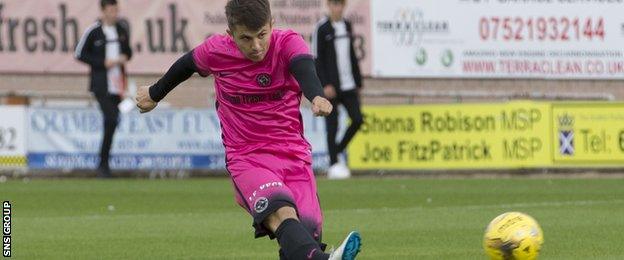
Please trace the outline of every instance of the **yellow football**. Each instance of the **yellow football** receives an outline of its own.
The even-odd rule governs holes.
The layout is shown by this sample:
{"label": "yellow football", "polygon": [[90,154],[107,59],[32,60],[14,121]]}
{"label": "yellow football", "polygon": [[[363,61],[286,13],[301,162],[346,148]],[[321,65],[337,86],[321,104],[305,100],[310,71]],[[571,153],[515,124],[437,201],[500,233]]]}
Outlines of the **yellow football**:
{"label": "yellow football", "polygon": [[518,212],[508,212],[500,215],[493,219],[488,225],[486,229],[483,241],[483,246],[487,255],[493,260],[527,260],[536,259],[544,242],[543,233],[537,221],[530,216],[526,214]]}

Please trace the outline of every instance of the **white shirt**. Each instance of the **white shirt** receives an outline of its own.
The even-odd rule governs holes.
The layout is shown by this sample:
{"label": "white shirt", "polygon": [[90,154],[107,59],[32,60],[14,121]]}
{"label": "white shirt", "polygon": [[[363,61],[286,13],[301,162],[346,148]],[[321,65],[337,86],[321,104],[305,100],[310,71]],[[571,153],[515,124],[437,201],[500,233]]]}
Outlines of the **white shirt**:
{"label": "white shirt", "polygon": [[[115,26],[109,25],[103,25],[102,28],[104,33],[106,37],[106,59],[110,59],[115,60],[119,59],[121,52],[120,45],[117,32]],[[123,81],[121,69],[120,65],[116,65],[108,69],[107,73],[108,83],[108,92],[111,94],[120,95],[123,90]]]}
{"label": "white shirt", "polygon": [[353,77],[350,50],[351,43],[344,20],[336,22],[331,22],[335,32],[334,44],[337,58],[337,63],[340,80],[340,90],[345,91],[351,90],[356,88],[355,82]]}

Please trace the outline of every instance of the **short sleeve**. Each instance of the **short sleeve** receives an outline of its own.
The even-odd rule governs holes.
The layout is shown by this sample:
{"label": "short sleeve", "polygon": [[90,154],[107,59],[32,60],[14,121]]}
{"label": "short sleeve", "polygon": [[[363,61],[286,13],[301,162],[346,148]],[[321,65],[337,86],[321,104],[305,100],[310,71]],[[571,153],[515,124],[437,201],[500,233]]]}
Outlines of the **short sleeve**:
{"label": "short sleeve", "polygon": [[211,56],[210,49],[211,51],[211,41],[212,37],[207,39],[193,50],[193,60],[198,70],[198,73],[203,76],[207,76],[211,74],[210,64]]}
{"label": "short sleeve", "polygon": [[293,58],[304,55],[311,56],[309,47],[301,35],[293,31],[289,30],[284,32],[283,38],[281,42],[281,48],[282,56],[287,63],[291,62]]}

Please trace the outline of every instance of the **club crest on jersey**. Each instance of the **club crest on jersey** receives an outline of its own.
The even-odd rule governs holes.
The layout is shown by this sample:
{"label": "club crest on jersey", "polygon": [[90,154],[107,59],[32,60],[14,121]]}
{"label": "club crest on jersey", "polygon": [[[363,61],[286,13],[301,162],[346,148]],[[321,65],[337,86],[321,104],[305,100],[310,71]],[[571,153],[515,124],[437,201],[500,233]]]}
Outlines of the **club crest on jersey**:
{"label": "club crest on jersey", "polygon": [[271,83],[271,78],[269,74],[265,73],[260,73],[262,74],[258,74],[256,78],[256,82],[257,82],[259,86],[264,87],[266,87],[270,85]]}
{"label": "club crest on jersey", "polygon": [[268,199],[264,197],[261,197],[257,199],[254,204],[254,208],[257,213],[261,213],[266,210],[269,204],[269,203]]}

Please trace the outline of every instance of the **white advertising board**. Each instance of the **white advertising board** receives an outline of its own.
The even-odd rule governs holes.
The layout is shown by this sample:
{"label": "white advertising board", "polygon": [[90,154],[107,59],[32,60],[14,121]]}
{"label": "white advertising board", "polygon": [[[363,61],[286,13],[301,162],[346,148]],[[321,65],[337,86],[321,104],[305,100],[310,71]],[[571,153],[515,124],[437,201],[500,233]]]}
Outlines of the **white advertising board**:
{"label": "white advertising board", "polygon": [[25,122],[27,113],[26,112],[26,108],[22,106],[0,106],[0,168],[5,168],[26,167],[26,124]]}
{"label": "white advertising board", "polygon": [[372,74],[377,77],[470,78],[533,78],[624,79],[624,15],[624,1],[558,1],[552,0],[524,1],[484,0],[372,0],[371,7],[372,16],[373,60]]}
{"label": "white advertising board", "polygon": [[[214,109],[159,109],[147,114],[142,115],[135,111],[123,115],[114,137],[111,155],[111,168],[118,169],[225,169],[224,152],[218,118]],[[28,129],[28,151],[29,167],[35,169],[86,169],[95,168],[99,162],[99,154],[102,132],[102,121],[100,112],[96,109],[72,108],[31,108],[29,112]],[[315,167],[324,168],[328,165],[325,126],[323,118],[313,116],[309,109],[301,109],[305,128],[305,136],[312,145]]]}

